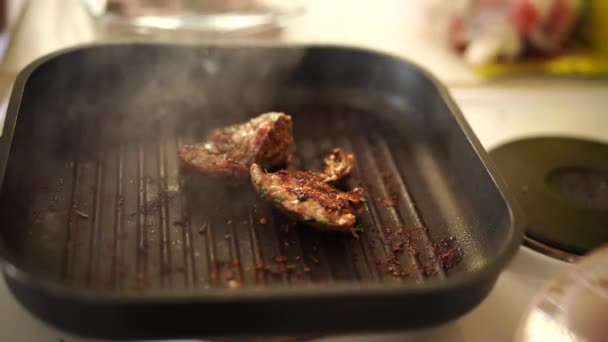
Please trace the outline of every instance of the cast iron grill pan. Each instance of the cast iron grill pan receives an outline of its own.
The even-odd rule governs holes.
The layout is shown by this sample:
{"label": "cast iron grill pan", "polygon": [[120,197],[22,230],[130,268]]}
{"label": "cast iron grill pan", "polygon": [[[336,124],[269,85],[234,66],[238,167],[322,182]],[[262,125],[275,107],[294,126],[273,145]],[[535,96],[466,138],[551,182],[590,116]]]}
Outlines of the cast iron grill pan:
{"label": "cast iron grill pan", "polygon": [[[6,170],[2,190],[0,215],[8,284],[19,300],[39,318],[71,333],[104,338],[134,338],[229,335],[272,335],[350,332],[423,327],[452,319],[472,308],[486,296],[499,272],[518,245],[521,229],[501,187],[490,175],[483,152],[448,98],[427,75],[405,62],[366,51],[332,47],[269,48],[243,47],[195,47],[160,45],[111,45],[77,49],[41,59],[22,73],[14,89],[2,142]],[[181,167],[176,152],[181,144],[201,140],[210,129],[241,121],[272,109],[293,115],[295,142],[293,169],[319,169],[323,156],[335,145],[356,154],[356,172],[346,185],[364,187],[369,207],[358,220],[365,231],[359,238],[322,234],[288,220],[257,198],[250,186],[204,178]],[[451,238],[464,253],[461,262],[445,268],[435,243]],[[394,249],[390,238],[402,230],[407,237],[404,251],[388,264]]]}

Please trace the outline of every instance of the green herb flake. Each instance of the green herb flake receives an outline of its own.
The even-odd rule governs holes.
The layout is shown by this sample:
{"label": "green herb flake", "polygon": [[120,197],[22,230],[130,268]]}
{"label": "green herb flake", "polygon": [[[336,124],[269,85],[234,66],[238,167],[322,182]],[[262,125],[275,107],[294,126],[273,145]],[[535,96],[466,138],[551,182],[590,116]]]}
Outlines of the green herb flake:
{"label": "green herb flake", "polygon": [[363,233],[365,230],[363,226],[359,225],[351,229],[351,233],[354,238],[358,240],[359,240],[359,233]]}
{"label": "green herb flake", "polygon": [[365,228],[363,226],[359,225],[360,226],[356,226],[353,230],[358,233],[363,233],[365,232]]}

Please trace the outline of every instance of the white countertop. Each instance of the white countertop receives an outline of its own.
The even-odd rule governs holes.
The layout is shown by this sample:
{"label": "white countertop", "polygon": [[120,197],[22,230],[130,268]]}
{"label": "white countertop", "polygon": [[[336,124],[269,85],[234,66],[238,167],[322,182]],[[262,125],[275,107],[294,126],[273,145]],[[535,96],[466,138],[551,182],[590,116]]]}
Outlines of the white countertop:
{"label": "white countertop", "polygon": [[[486,148],[521,135],[558,133],[568,135],[592,137],[604,141],[608,141],[608,116],[602,114],[608,106],[608,83],[596,81],[533,77],[490,82],[479,79],[439,44],[429,39],[429,33],[423,29],[424,19],[420,10],[420,2],[397,0],[336,0],[332,1],[306,0],[306,13],[296,19],[286,28],[283,39],[290,42],[334,43],[372,48],[408,58],[426,67],[447,84],[470,124]],[[564,265],[548,259],[541,266],[537,263],[543,258],[522,247],[511,265],[501,276],[490,296],[478,307],[461,319],[437,328],[414,332],[368,336],[352,336],[327,339],[333,341],[509,341],[526,304],[531,300],[532,293],[550,276]],[[19,30],[9,47],[7,59],[0,69],[0,91],[10,84],[17,71],[36,57],[60,48],[94,40],[94,31],[86,14],[70,0],[47,0],[43,1],[30,1],[30,7],[23,20],[18,23]],[[1,318],[0,341],[80,341],[80,339],[68,336],[40,322],[18,305],[6,288],[4,282],[0,282],[0,314]]]}

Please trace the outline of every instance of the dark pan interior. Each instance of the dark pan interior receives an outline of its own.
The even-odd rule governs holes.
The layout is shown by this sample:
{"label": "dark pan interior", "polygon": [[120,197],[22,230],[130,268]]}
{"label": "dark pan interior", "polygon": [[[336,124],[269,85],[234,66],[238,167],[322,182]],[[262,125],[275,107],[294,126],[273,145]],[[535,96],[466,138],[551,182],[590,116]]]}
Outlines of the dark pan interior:
{"label": "dark pan interior", "polygon": [[[97,290],[136,291],[144,295],[148,289],[194,289],[198,291],[216,287],[303,286],[344,282],[408,283],[449,282],[451,277],[477,272],[496,258],[513,236],[508,205],[435,86],[421,73],[397,61],[361,51],[320,48],[208,48],[141,46],[116,46],[82,49],[49,60],[34,70],[25,84],[1,197],[2,235],[10,260],[28,273],[71,286]],[[291,222],[262,203],[248,186],[212,181],[181,171],[176,151],[181,144],[203,138],[209,129],[243,120],[266,111],[283,111],[293,115],[296,145],[292,168],[318,169],[324,152],[336,145],[356,154],[357,170],[347,185],[364,187],[369,205],[359,220],[365,231],[360,238],[323,234]],[[434,243],[452,237],[463,251],[462,261],[451,269],[444,269]],[[405,252],[397,255],[398,262],[387,266],[385,261],[393,254],[390,239],[401,228],[408,236]],[[275,260],[277,256],[287,258],[285,267]]]}

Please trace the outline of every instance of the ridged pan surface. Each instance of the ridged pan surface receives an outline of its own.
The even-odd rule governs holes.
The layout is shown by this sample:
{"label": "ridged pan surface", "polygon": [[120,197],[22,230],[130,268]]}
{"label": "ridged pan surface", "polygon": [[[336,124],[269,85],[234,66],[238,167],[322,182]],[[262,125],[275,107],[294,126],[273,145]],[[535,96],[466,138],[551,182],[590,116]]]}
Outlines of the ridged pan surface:
{"label": "ridged pan surface", "polygon": [[[483,299],[520,241],[521,226],[499,182],[492,176],[481,148],[447,96],[426,74],[406,62],[370,52],[336,47],[181,47],[165,45],[118,45],[81,48],[42,59],[21,74],[14,91],[1,144],[5,166],[1,211],[3,250],[6,259],[5,276],[18,299],[38,317],[70,332],[97,337],[127,338],[249,334],[257,335],[348,332],[419,327],[439,323],[464,313]],[[236,184],[183,172],[176,151],[182,144],[202,140],[210,129],[239,122],[267,111],[283,111],[293,116],[295,142],[292,169],[320,169],[323,156],[335,146],[355,154],[357,169],[346,185],[364,187],[368,206],[358,219],[359,238],[321,233],[287,219],[258,198],[248,183]]]}

